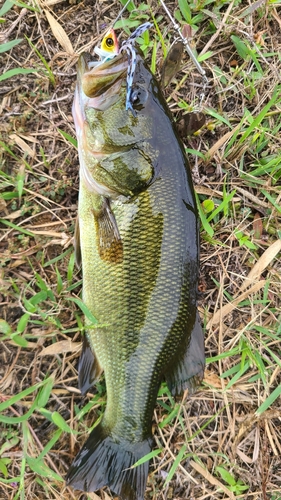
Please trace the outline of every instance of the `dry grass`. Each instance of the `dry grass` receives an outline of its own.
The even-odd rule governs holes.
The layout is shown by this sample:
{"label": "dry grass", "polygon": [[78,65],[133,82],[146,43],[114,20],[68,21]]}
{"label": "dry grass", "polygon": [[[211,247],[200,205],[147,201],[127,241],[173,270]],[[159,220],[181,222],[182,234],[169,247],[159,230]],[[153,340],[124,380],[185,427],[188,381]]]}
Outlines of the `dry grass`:
{"label": "dry grass", "polygon": [[[280,82],[281,17],[278,2],[202,2],[198,10],[192,9],[193,18],[201,12],[192,43],[199,53],[213,52],[203,64],[208,76],[204,107],[208,121],[199,135],[184,139],[188,148],[201,151],[202,157],[189,155],[201,203],[209,199],[215,203],[206,217],[214,215],[202,232],[200,310],[206,329],[206,351],[208,360],[204,382],[197,394],[175,403],[163,385],[155,412],[155,444],[162,451],[151,461],[146,500],[210,499],[281,500],[281,396],[268,400],[280,389],[281,339],[281,275],[280,252],[281,190],[280,100],[278,96],[269,108],[265,109]],[[63,477],[72,459],[85,439],[89,427],[105,406],[105,390],[102,380],[94,391],[83,399],[77,389],[77,365],[83,316],[73,299],[79,296],[82,275],[74,269],[72,239],[77,208],[78,182],[78,159],[76,150],[59,129],[75,138],[71,107],[76,77],[75,64],[79,53],[93,48],[120,8],[119,2],[85,2],[39,0],[35,12],[16,6],[6,14],[0,42],[23,38],[22,43],[2,55],[4,73],[12,68],[36,68],[36,73],[19,75],[1,82],[1,189],[0,208],[1,226],[0,243],[1,254],[0,295],[2,323],[0,402],[50,377],[50,390],[41,392],[44,402],[36,400],[37,391],[25,395],[0,413],[0,499],[112,499],[108,490],[87,495],[75,493],[55,476],[50,477],[49,469]],[[201,79],[186,56],[183,70],[166,91],[175,118],[180,118],[182,99],[193,108],[199,101]],[[239,38],[250,51],[244,58],[235,47],[232,35]],[[177,457],[181,459],[171,481],[165,487],[164,483]],[[45,470],[37,470],[34,461],[43,450]],[[28,42],[25,34],[48,63],[49,70]],[[152,0],[152,12],[157,16],[164,11]],[[159,21],[165,37],[168,24],[165,18]],[[36,401],[29,419],[23,417]],[[266,159],[276,165],[275,171],[266,165]],[[45,448],[55,435],[57,439],[49,449]],[[159,43],[157,60],[161,63],[161,49]]]}

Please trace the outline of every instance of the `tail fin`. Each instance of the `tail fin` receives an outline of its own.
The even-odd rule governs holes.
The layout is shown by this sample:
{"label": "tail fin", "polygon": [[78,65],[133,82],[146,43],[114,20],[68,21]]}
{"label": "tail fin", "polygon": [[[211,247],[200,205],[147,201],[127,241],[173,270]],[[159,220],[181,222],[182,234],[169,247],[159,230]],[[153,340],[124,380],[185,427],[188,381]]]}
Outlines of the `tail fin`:
{"label": "tail fin", "polygon": [[111,436],[107,434],[105,429],[100,423],[91,433],[88,439],[74,460],[67,474],[66,482],[74,488],[79,489],[86,492],[95,491],[104,486],[108,486],[111,490],[123,500],[143,500],[147,480],[149,463],[148,461],[140,465],[135,468],[131,468],[137,461],[151,451],[151,440],[148,439],[139,443],[131,443],[122,439],[118,441]]}

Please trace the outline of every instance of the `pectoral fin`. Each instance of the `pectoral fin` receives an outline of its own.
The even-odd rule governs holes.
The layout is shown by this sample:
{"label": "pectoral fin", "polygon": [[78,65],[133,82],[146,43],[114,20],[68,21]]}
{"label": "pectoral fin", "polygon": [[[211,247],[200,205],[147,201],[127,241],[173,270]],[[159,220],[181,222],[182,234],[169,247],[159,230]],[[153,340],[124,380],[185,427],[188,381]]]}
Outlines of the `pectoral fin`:
{"label": "pectoral fin", "polygon": [[104,197],[102,205],[100,209],[93,209],[93,213],[95,218],[95,222],[97,227],[97,233],[99,253],[101,258],[106,261],[113,263],[118,263],[122,262],[123,256],[123,247],[116,220],[114,215],[112,211],[108,200]]}
{"label": "pectoral fin", "polygon": [[79,361],[78,368],[78,387],[82,394],[84,394],[93,386],[95,382],[99,377],[102,371],[102,369],[99,364],[92,350],[88,339],[86,335],[84,335],[83,338],[82,350]]}
{"label": "pectoral fin", "polygon": [[205,358],[204,347],[204,336],[200,321],[199,314],[197,313],[194,326],[191,335],[190,342],[183,357],[171,372],[166,375],[166,382],[172,394],[177,395],[181,394],[184,390],[188,389],[189,393],[193,393],[201,382],[204,375]]}

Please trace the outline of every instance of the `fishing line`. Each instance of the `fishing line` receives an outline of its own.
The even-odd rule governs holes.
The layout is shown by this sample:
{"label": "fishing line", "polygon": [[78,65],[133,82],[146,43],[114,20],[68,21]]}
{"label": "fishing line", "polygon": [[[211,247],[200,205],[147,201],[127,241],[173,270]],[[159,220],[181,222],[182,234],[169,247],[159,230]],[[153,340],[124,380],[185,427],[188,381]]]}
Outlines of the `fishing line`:
{"label": "fishing line", "polygon": [[201,107],[204,99],[205,97],[205,92],[208,81],[205,70],[202,67],[196,58],[192,50],[189,45],[186,37],[182,34],[181,29],[179,23],[178,25],[170,12],[166,6],[163,0],[159,0],[166,13],[171,21],[173,25],[174,30],[177,32],[185,47],[187,52],[194,63],[199,72],[202,77],[202,92],[200,95],[200,101],[199,106]]}
{"label": "fishing line", "polygon": [[114,27],[114,26],[121,16],[127,7],[128,5],[131,1],[132,0],[127,0],[126,4],[123,7],[117,16],[112,25],[113,29]]}

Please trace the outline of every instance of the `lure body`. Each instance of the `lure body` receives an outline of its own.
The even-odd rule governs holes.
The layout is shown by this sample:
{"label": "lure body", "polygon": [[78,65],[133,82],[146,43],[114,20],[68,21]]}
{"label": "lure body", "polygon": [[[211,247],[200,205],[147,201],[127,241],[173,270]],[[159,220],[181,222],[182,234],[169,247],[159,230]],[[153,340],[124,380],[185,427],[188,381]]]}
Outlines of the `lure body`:
{"label": "lure body", "polygon": [[134,78],[136,67],[136,62],[137,58],[135,46],[136,39],[142,35],[145,31],[152,27],[151,23],[147,22],[139,26],[125,42],[123,42],[120,50],[121,52],[126,51],[128,58],[127,86],[126,103],[126,110],[130,109],[134,115],[134,109],[131,100],[131,96]]}

